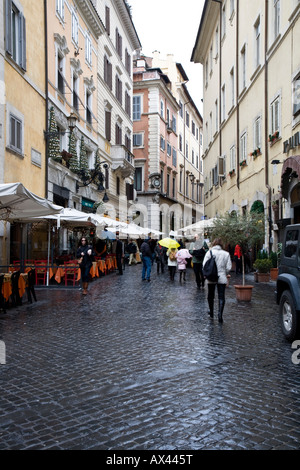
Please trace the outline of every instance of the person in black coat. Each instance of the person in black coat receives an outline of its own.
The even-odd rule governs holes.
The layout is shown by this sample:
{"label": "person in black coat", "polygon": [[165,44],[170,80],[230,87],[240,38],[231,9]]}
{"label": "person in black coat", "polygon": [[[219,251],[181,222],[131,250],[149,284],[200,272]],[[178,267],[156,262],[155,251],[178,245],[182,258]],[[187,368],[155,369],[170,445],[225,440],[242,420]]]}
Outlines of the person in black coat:
{"label": "person in black coat", "polygon": [[81,276],[83,291],[83,295],[86,295],[87,293],[89,278],[89,274],[92,264],[95,253],[94,252],[92,246],[88,245],[87,242],[86,237],[82,237],[81,240],[80,245],[77,251],[77,258],[79,259],[79,263],[81,271]]}
{"label": "person in black coat", "polygon": [[116,255],[117,267],[120,275],[123,275],[123,269],[122,264],[124,256],[124,246],[123,242],[119,239],[119,235],[116,235]]}

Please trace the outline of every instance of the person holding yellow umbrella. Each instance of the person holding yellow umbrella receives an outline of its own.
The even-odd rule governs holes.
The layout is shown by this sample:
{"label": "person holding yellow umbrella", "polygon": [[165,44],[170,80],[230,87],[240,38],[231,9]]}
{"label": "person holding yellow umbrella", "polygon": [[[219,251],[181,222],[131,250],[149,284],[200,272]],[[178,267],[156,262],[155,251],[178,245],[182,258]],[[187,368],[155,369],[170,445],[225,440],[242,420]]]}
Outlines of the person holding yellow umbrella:
{"label": "person holding yellow umbrella", "polygon": [[176,271],[177,263],[176,254],[178,250],[177,250],[180,245],[175,239],[169,238],[168,237],[163,239],[158,242],[161,246],[168,248],[168,250],[166,254],[168,258],[168,266],[170,274],[170,277],[171,281],[174,281]]}

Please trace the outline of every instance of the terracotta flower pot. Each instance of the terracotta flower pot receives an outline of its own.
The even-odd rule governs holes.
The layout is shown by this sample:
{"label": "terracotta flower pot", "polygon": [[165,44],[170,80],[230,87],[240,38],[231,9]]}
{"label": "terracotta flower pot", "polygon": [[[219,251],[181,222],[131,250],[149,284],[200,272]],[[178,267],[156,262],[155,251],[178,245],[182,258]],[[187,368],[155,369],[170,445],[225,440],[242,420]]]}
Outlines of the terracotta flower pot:
{"label": "terracotta flower pot", "polygon": [[258,278],[258,282],[269,282],[270,280],[270,273],[260,273],[258,272],[257,274]]}
{"label": "terracotta flower pot", "polygon": [[251,285],[234,285],[236,294],[236,297],[238,301],[251,301],[252,296],[252,292],[253,286]]}
{"label": "terracotta flower pot", "polygon": [[271,268],[270,270],[270,274],[271,280],[276,281],[278,276],[278,268]]}

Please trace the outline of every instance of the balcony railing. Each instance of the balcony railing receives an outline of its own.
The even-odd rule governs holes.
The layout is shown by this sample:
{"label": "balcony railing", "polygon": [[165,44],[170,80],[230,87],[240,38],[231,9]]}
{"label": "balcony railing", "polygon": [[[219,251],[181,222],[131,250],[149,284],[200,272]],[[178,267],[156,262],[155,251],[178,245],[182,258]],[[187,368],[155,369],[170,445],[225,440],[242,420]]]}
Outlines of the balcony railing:
{"label": "balcony railing", "polygon": [[123,145],[113,145],[111,148],[112,168],[113,170],[120,169],[123,176],[127,177],[134,174],[134,155]]}

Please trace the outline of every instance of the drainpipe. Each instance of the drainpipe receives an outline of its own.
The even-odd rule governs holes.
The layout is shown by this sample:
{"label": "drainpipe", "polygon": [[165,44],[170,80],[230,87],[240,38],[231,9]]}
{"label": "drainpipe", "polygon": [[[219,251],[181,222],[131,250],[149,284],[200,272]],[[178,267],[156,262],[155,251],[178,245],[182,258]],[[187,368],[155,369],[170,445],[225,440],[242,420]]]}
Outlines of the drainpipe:
{"label": "drainpipe", "polygon": [[236,121],[236,130],[237,134],[236,149],[236,155],[237,175],[237,187],[239,190],[240,182],[240,167],[239,163],[240,159],[240,129],[239,96],[239,2],[237,2],[236,7],[237,16],[236,23]]}
{"label": "drainpipe", "polygon": [[265,58],[264,62],[265,70],[265,80],[264,84],[265,104],[265,120],[264,118],[265,126],[265,185],[268,191],[268,238],[269,254],[272,249],[271,237],[272,233],[272,211],[271,200],[272,190],[269,184],[269,171],[268,154],[269,150],[268,145],[268,61],[267,57],[268,45],[268,16],[269,0],[266,0],[265,5]]}
{"label": "drainpipe", "polygon": [[[45,116],[45,128],[47,134],[48,132],[48,77],[48,55],[47,24],[48,21],[47,16],[47,0],[44,0],[44,14],[45,48],[45,93],[46,97]],[[48,141],[45,137],[45,198],[48,199]]]}

